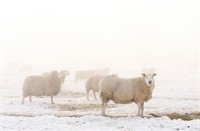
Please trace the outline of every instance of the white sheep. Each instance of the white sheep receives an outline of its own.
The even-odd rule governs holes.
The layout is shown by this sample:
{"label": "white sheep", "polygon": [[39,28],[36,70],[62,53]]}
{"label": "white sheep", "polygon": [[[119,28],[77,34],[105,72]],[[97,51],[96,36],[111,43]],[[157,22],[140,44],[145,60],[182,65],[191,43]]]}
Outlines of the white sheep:
{"label": "white sheep", "polygon": [[82,79],[88,79],[93,76],[96,75],[108,75],[109,73],[110,68],[106,67],[107,68],[101,68],[90,70],[82,70],[76,71],[75,75],[75,79],[76,81]]}
{"label": "white sheep", "polygon": [[94,99],[97,100],[95,92],[98,92],[99,90],[99,83],[102,78],[106,76],[98,75],[96,75],[91,77],[85,82],[85,86],[87,95],[87,100],[89,100],[89,96],[88,96],[91,89],[93,91]]}
{"label": "white sheep", "polygon": [[110,68],[108,67],[104,68],[101,68],[95,69],[95,75],[108,75],[110,70]]}
{"label": "white sheep", "polygon": [[[99,91],[99,83],[102,78],[107,77],[104,75],[95,75],[91,77],[85,82],[86,93],[87,95],[87,100],[89,100],[89,93],[91,89],[93,91],[94,99],[97,100],[96,95],[95,93]],[[112,74],[112,76],[117,77],[117,74]]]}
{"label": "white sheep", "polygon": [[115,103],[126,104],[134,102],[138,105],[138,116],[139,116],[143,117],[144,103],[151,99],[153,90],[155,85],[154,84],[154,77],[156,74],[152,72],[150,73],[149,71],[148,73],[142,72],[142,77],[132,78],[122,78],[110,76],[104,78],[100,81],[99,86],[100,86],[99,93],[102,103],[102,116],[105,116],[105,108],[107,104],[110,100],[114,101]]}
{"label": "white sheep", "polygon": [[53,96],[57,95],[60,92],[61,86],[63,83],[66,76],[65,77],[64,73],[58,73],[57,71],[53,71],[50,73],[46,73],[42,75],[29,76],[24,80],[23,87],[23,95],[22,104],[24,104],[24,101],[26,97],[29,97],[29,101],[32,102],[32,100],[31,96],[50,96],[51,98],[51,103],[54,104],[53,100]]}
{"label": "white sheep", "polygon": [[81,71],[76,71],[75,75],[75,79],[76,81],[82,79],[87,79],[95,75],[95,70],[79,70]]}

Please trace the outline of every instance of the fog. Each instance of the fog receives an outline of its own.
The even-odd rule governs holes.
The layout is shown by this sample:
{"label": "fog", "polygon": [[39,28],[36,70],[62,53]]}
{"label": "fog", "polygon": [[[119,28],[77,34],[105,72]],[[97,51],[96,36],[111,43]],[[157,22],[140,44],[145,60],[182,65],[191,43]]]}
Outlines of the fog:
{"label": "fog", "polygon": [[4,68],[25,65],[32,65],[34,70],[41,69],[45,70],[56,69],[86,69],[104,67],[109,67],[114,70],[126,70],[139,69],[145,67],[154,67],[160,70],[166,69],[170,70],[185,69],[193,68],[197,69],[198,65],[199,47],[199,2],[194,0],[170,0],[166,1],[154,0],[127,1],[109,0],[94,1],[92,0],[55,1],[45,0],[36,0],[32,1],[22,0],[2,0],[1,3],[1,60],[1,64]]}

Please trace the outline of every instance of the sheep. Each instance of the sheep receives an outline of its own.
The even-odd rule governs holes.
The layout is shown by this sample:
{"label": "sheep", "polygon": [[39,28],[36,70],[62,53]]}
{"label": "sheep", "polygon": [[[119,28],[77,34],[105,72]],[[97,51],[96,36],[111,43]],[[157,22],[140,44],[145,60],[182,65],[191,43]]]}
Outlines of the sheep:
{"label": "sheep", "polygon": [[[89,100],[89,94],[90,90],[93,90],[94,99],[97,100],[96,95],[95,93],[99,91],[99,83],[102,78],[107,77],[104,75],[95,75],[91,77],[85,82],[86,93],[87,95],[87,100]],[[117,77],[117,74],[113,74],[111,75]]]}
{"label": "sheep", "polygon": [[42,75],[38,75],[30,76],[26,77],[23,84],[23,93],[22,104],[24,104],[24,101],[26,97],[29,97],[29,101],[32,102],[32,100],[31,96],[50,96],[51,98],[51,103],[54,104],[53,100],[53,96],[57,95],[60,92],[61,86],[63,83],[66,76],[64,73],[59,73],[56,71],[52,71],[51,73],[47,73]]}
{"label": "sheep", "polygon": [[75,74],[75,79],[76,81],[80,79],[87,79],[95,75],[95,70],[79,70],[81,71],[77,71]]}
{"label": "sheep", "polygon": [[108,75],[109,73],[110,68],[108,67],[104,68],[101,68],[95,69],[95,75]]}
{"label": "sheep", "polygon": [[111,100],[116,103],[122,104],[126,104],[134,102],[137,104],[138,108],[138,116],[139,116],[143,117],[144,103],[151,99],[153,90],[155,86],[154,81],[154,76],[156,76],[156,74],[152,72],[153,73],[148,73],[142,72],[142,77],[130,78],[122,78],[110,76],[104,78],[100,81],[99,86],[100,87],[99,91],[99,95],[101,99],[102,103],[102,116],[106,116],[105,112],[105,108],[108,102]]}
{"label": "sheep", "polygon": [[89,100],[89,97],[88,97],[90,90],[93,90],[94,98],[96,101],[97,99],[95,93],[96,92],[100,91],[99,90],[99,81],[105,76],[100,75],[96,75],[91,77],[85,82],[85,86],[87,95],[87,100]]}
{"label": "sheep", "polygon": [[93,76],[96,75],[108,75],[110,68],[106,67],[108,68],[101,68],[90,70],[82,70],[76,71],[75,75],[75,79],[76,81],[80,79],[88,79]]}

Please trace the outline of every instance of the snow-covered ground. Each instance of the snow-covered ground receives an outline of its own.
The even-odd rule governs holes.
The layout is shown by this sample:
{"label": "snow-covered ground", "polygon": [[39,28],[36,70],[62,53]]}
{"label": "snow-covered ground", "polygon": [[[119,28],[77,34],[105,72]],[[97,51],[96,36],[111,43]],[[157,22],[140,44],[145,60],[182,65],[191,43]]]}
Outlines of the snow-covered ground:
{"label": "snow-covered ground", "polygon": [[[149,102],[145,103],[144,118],[137,117],[137,107],[134,103],[122,105],[109,102],[108,106],[106,110],[108,117],[101,117],[101,104],[100,100],[94,100],[92,92],[90,94],[90,101],[86,100],[84,84],[84,81],[80,81],[76,82],[72,79],[67,79],[64,84],[61,92],[54,100],[55,104],[50,104],[50,98],[46,97],[38,98],[33,96],[33,101],[31,104],[26,98],[24,106],[21,103],[22,96],[21,87],[24,79],[27,75],[24,74],[12,73],[3,74],[1,90],[1,115],[0,113],[1,121],[0,126],[1,130],[74,130],[129,130],[133,131],[166,130],[185,130],[200,131],[200,120],[197,119],[186,121],[180,119],[172,120],[165,115],[169,113],[178,113],[182,114],[187,113],[199,112],[200,104],[199,106],[200,101],[198,79],[196,70],[187,70],[187,72],[172,72],[162,71],[155,77],[156,81],[156,87],[153,93],[153,97]],[[153,116],[157,115],[161,117]]]}

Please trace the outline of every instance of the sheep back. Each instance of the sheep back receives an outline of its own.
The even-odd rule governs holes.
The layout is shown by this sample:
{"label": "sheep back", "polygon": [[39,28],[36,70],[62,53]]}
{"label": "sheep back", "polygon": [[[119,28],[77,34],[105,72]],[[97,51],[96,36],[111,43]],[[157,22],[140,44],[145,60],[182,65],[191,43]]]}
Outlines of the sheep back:
{"label": "sheep back", "polygon": [[24,80],[23,87],[23,96],[25,97],[34,95],[35,96],[40,96],[45,95],[45,80],[46,78],[42,76],[29,76]]}

